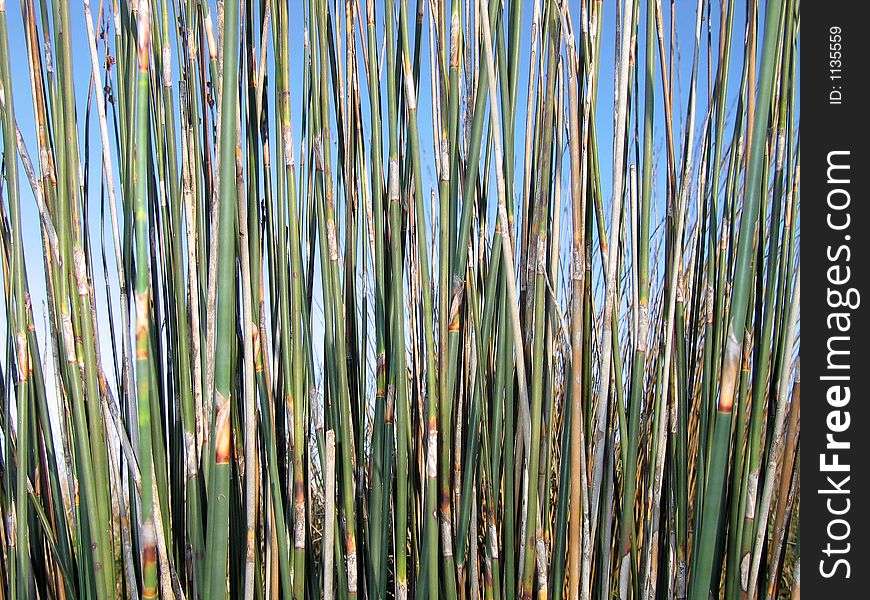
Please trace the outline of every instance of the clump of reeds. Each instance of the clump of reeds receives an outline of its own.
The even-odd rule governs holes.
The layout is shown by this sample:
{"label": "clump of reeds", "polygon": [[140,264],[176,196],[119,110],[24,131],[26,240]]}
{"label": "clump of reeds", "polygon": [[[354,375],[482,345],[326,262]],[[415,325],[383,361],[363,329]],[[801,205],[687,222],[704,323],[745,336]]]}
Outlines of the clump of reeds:
{"label": "clump of reeds", "polygon": [[[796,359],[799,310],[799,108],[795,96],[799,21],[797,0],[749,1],[743,18],[732,0],[697,0],[693,30],[677,27],[676,8],[654,0],[617,2],[614,20],[599,0],[459,1],[117,0],[73,7],[61,0],[23,0],[12,24],[0,0],[0,88],[3,160],[0,211],[6,349],[0,369],[2,444],[0,452],[0,598],[543,598],[772,598],[800,590],[783,565],[799,563],[797,514],[800,377]],[[10,27],[19,28],[29,79],[13,78]],[[25,253],[25,238],[38,228],[43,253]],[[30,106],[14,105],[12,87],[30,89]],[[17,124],[30,119],[37,134],[29,147]],[[88,60],[90,80],[73,76],[80,60]],[[613,114],[598,107],[612,93]],[[30,305],[34,285],[45,306]]]}

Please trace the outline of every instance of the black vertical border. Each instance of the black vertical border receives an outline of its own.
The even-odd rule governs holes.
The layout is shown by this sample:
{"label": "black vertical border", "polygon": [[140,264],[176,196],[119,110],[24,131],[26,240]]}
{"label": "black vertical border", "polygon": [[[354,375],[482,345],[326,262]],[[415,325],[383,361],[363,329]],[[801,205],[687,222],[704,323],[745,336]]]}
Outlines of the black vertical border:
{"label": "black vertical border", "polygon": [[[801,75],[801,236],[802,303],[800,319],[802,408],[801,463],[801,585],[806,599],[870,598],[866,579],[870,578],[867,519],[870,466],[867,378],[870,374],[866,351],[870,302],[870,224],[867,207],[870,166],[868,159],[870,98],[865,81],[870,75],[870,22],[864,2],[802,0],[801,5],[800,41]],[[850,381],[840,383],[850,387],[850,403],[839,409],[828,404],[827,393],[832,383],[821,378],[832,373],[827,367],[829,336],[845,334],[828,328],[829,314],[849,310],[851,319],[848,344]],[[850,426],[835,439],[850,442],[849,449],[837,451],[826,449],[829,419],[835,410],[849,411]],[[828,182],[828,156],[831,151],[848,151],[849,184],[835,185]],[[828,300],[829,290],[839,289],[844,292],[851,286],[861,294],[861,304],[854,310],[830,307]],[[841,212],[830,210],[827,196],[833,188],[847,189],[850,197],[849,207]],[[836,287],[829,282],[829,268],[836,264],[852,268],[849,283]],[[822,453],[830,464],[836,451],[840,463],[851,465],[848,473],[822,472]],[[841,222],[848,211],[850,227],[838,232],[829,226],[828,218]],[[850,247],[850,261],[828,259],[843,245]],[[831,69],[836,67],[836,51],[841,52],[841,79],[833,78]],[[832,47],[832,28],[841,28],[841,48]],[[848,537],[840,541],[831,538],[846,533],[846,525],[831,522],[840,517],[848,522]],[[848,562],[849,570],[841,562],[831,577],[823,577],[841,557]],[[842,93],[841,104],[831,103],[831,91]],[[836,483],[849,493],[831,494]],[[843,510],[848,504],[849,511],[838,517],[831,510]],[[849,551],[838,555],[829,549]],[[835,193],[835,203],[845,196]],[[844,342],[837,342],[839,350],[845,348]]]}

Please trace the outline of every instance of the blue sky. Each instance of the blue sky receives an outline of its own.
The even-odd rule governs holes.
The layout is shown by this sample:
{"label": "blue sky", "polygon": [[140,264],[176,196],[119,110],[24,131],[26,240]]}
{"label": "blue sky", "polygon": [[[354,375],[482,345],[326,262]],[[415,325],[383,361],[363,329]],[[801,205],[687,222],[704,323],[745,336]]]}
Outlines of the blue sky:
{"label": "blue sky", "polygon": [[[90,139],[89,187],[86,191],[90,217],[93,278],[104,361],[108,360],[111,349],[108,338],[107,299],[99,243],[105,235],[112,302],[117,320],[119,313],[108,209],[103,222],[100,217],[101,188],[100,137],[95,103],[85,123],[91,70],[82,0],[70,0],[71,30],[80,145],[83,150],[85,135]],[[604,3],[598,98],[598,133],[602,183],[608,218],[611,190],[614,78],[615,1]],[[8,0],[7,7],[14,100],[17,120],[30,155],[36,158],[36,142],[20,2]],[[35,203],[26,180],[21,172],[22,218],[25,235],[24,246],[34,312],[41,350],[47,349],[43,307],[45,300],[42,261],[43,251]],[[677,43],[674,115],[680,127],[675,132],[675,143],[681,144],[691,66],[697,3],[692,0],[676,0],[674,19]],[[419,106],[424,195],[428,202],[429,192],[437,183],[433,156],[428,33],[428,17],[424,22],[422,46],[422,70],[419,94]],[[305,22],[299,17],[290,23],[292,117],[296,148],[300,147],[303,62],[301,52]],[[523,169],[523,130],[526,118],[527,89],[530,64],[525,59],[519,66],[519,89],[517,103],[516,168],[519,182]],[[736,2],[729,108],[734,105],[734,95],[739,84],[744,20],[744,2]],[[702,45],[695,132],[699,135],[706,109],[707,83],[706,45]],[[566,149],[563,145],[562,195],[562,239],[567,241],[570,222],[570,207]],[[520,56],[528,56],[533,5],[532,0],[523,1],[523,23]],[[657,97],[655,147],[663,164],[664,146],[663,110],[660,91]],[[637,64],[644,65],[645,10],[641,2]],[[714,46],[718,44],[719,4],[712,6],[712,38]],[[575,28],[579,33],[579,1],[569,2]],[[379,40],[383,35],[383,6],[377,3]],[[363,89],[363,120],[369,137],[367,97]],[[663,196],[663,169],[657,175],[657,203]],[[91,5],[97,29],[102,25],[96,21],[101,2],[92,0]],[[671,3],[663,2],[665,25],[669,27]],[[177,48],[172,34],[173,70],[177,73]],[[639,74],[638,106],[642,107],[643,76]],[[495,206],[494,176],[491,182],[490,206]],[[320,353],[322,340],[315,339],[316,356]],[[319,296],[319,276],[315,276],[316,285],[315,296]],[[705,21],[702,36],[708,34]],[[634,158],[633,151],[628,158],[630,165]],[[360,65],[360,78],[366,74]],[[113,149],[116,173],[118,163]],[[105,366],[108,375],[110,370],[108,361]],[[290,17],[304,13],[301,9]],[[386,104],[382,109],[386,119]]]}

